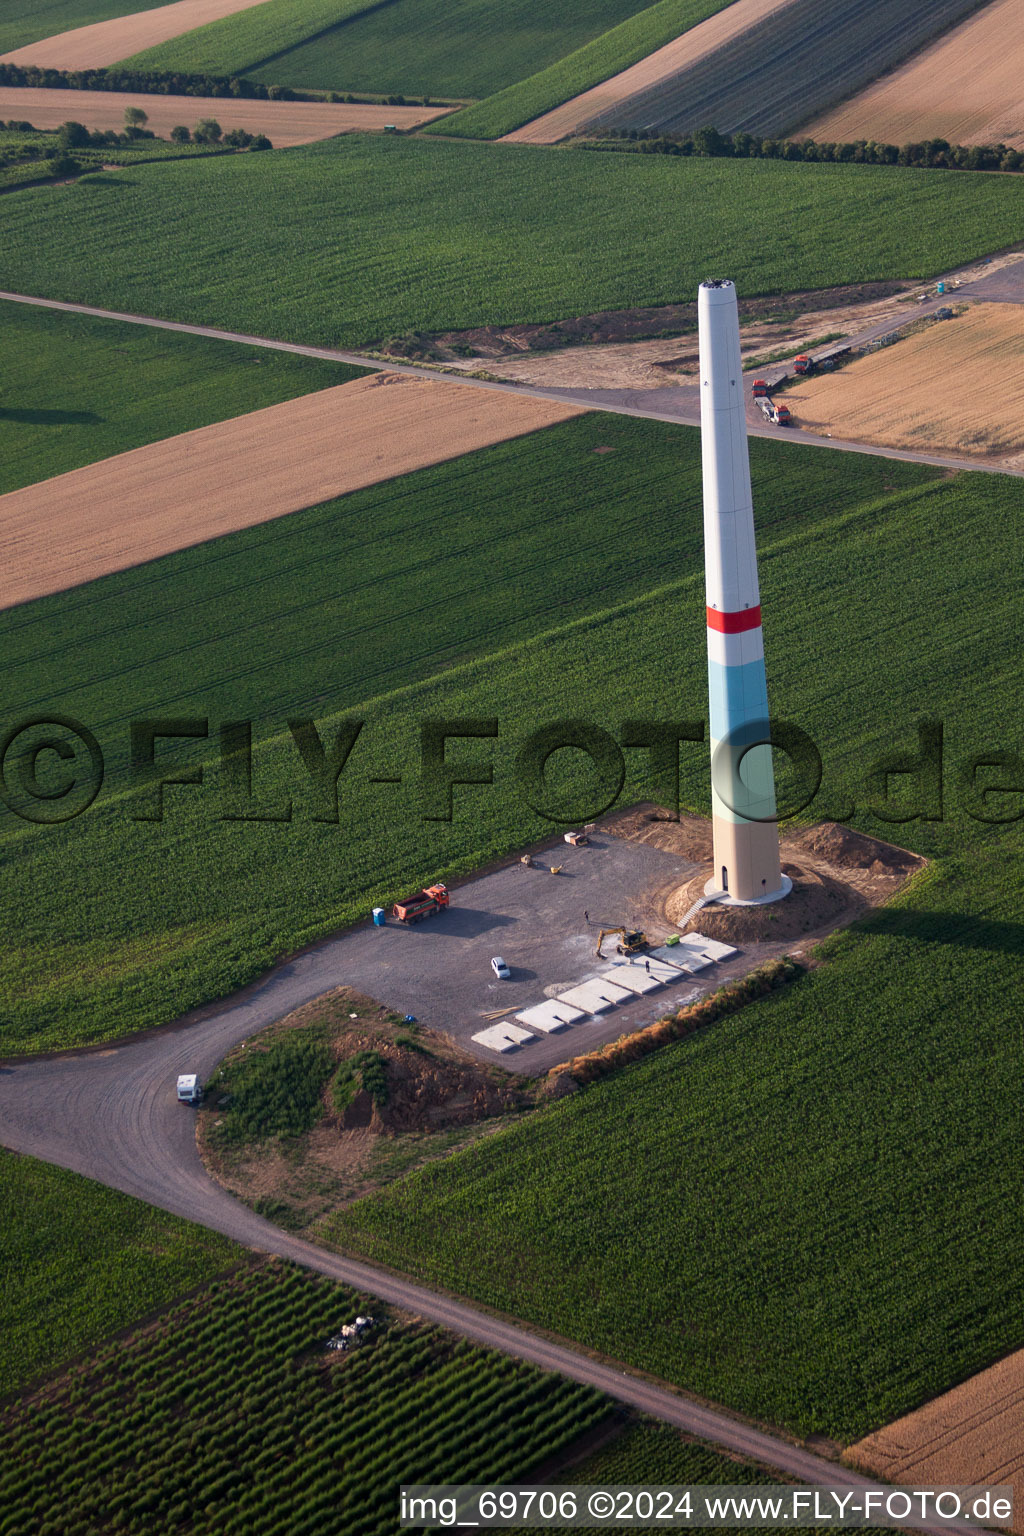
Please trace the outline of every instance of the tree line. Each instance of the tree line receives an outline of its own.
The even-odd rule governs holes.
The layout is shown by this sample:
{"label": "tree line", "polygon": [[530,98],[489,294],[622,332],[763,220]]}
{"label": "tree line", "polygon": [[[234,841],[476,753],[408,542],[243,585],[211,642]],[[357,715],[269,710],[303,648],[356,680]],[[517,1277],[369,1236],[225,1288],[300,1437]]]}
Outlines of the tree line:
{"label": "tree line", "polygon": [[120,67],[67,71],[46,67],[0,63],[0,86],[91,90],[285,101],[298,101],[394,105],[438,105],[429,98],[407,98],[400,94],[379,98],[370,98],[330,91],[325,95],[297,90],[281,85],[268,85],[241,77],[182,72],[146,71]]}
{"label": "tree line", "polygon": [[981,171],[1019,172],[1024,168],[1024,153],[1000,143],[995,145],[954,145],[939,137],[900,146],[872,140],[848,142],[817,142],[813,138],[785,139],[753,136],[745,132],[723,134],[713,127],[705,127],[693,133],[677,134],[634,129],[611,129],[600,140],[582,139],[580,147],[687,156],[733,158],[758,158],[794,161],[868,164]]}

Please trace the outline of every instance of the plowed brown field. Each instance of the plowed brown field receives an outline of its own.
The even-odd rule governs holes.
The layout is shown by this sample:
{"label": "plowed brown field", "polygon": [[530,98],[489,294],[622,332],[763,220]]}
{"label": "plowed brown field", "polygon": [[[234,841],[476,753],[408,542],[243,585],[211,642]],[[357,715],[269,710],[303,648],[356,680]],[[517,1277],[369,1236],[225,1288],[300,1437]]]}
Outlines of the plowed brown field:
{"label": "plowed brown field", "polygon": [[12,606],[225,534],[582,414],[579,407],[442,381],[424,381],[400,375],[378,374],[149,445],[0,497],[0,607]]}
{"label": "plowed brown field", "polygon": [[801,131],[821,142],[869,139],[899,144],[940,137],[954,143],[983,144],[1000,142],[1024,150],[1024,37],[1020,0],[994,0],[988,6],[845,103],[809,123]]}
{"label": "plowed brown field", "polygon": [[926,1405],[850,1447],[842,1460],[885,1481],[922,1488],[966,1486],[987,1487],[1010,1484],[1014,1486],[1016,1512],[1012,1529],[1024,1534],[1024,1351],[1019,1351]]}
{"label": "plowed brown field", "polygon": [[951,321],[937,322],[918,333],[856,361],[836,373],[813,378],[787,391],[786,398],[800,427],[867,443],[925,451],[942,450],[963,454],[1003,458],[1024,453],[1024,310],[1012,304],[978,304]]}
{"label": "plowed brown field", "polygon": [[164,139],[179,124],[192,128],[201,117],[214,118],[225,131],[238,127],[253,133],[265,133],[276,147],[304,144],[352,131],[381,131],[388,123],[407,129],[444,114],[436,108],[250,100],[96,91],[0,87],[0,118],[26,120],[38,128],[55,128],[71,118],[92,130],[123,130],[125,107],[138,106],[148,114],[148,128]]}
{"label": "plowed brown field", "polygon": [[253,7],[265,0],[176,0],[157,9],[116,18],[63,32],[0,56],[0,61],[70,70],[98,68],[119,62],[144,49],[179,36],[199,26]]}
{"label": "plowed brown field", "polygon": [[556,143],[578,131],[599,114],[683,69],[705,58],[774,12],[792,4],[795,0],[735,0],[725,10],[714,15],[627,69],[520,128],[505,137],[505,142],[544,144]]}

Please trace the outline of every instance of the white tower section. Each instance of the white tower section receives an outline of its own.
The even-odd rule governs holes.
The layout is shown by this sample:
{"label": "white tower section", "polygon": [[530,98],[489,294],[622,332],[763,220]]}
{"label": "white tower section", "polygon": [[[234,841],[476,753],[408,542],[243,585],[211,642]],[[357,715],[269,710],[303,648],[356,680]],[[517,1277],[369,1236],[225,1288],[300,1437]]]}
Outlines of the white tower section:
{"label": "white tower section", "polygon": [[745,903],[774,901],[789,893],[791,882],[781,872],[769,722],[736,293],[731,281],[702,283],[698,299],[709,691],[711,724],[714,872],[706,890],[726,892],[730,901]]}

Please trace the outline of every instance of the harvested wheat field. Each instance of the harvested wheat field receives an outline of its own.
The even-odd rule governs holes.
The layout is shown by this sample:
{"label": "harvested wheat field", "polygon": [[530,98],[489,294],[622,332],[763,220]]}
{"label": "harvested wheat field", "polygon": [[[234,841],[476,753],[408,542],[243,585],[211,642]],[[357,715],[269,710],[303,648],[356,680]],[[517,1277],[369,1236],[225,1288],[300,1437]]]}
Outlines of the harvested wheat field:
{"label": "harvested wheat field", "polygon": [[214,118],[225,131],[237,128],[267,135],[276,148],[304,144],[355,131],[380,131],[389,123],[406,130],[444,114],[449,109],[254,100],[61,89],[0,87],[0,117],[28,120],[37,128],[55,128],[70,119],[83,123],[89,130],[123,130],[125,107],[138,107],[147,113],[149,129],[165,140],[173,127],[180,124],[192,128],[201,117]]}
{"label": "harvested wheat field", "polygon": [[631,97],[706,58],[775,12],[793,4],[795,0],[735,0],[732,4],[625,70],[511,133],[505,136],[504,142],[554,144],[580,131],[593,119]]}
{"label": "harvested wheat field", "polygon": [[68,70],[99,68],[119,62],[144,49],[174,38],[202,25],[253,7],[267,0],[177,0],[156,9],[115,18],[66,31],[27,45],[0,56],[0,61]]}
{"label": "harvested wheat field", "polygon": [[813,120],[800,131],[822,142],[867,139],[899,144],[940,137],[957,144],[1004,144],[1024,150],[1024,37],[1020,0],[992,0],[991,4],[842,105]]}
{"label": "harvested wheat field", "polygon": [[933,450],[1003,459],[1024,453],[1024,309],[1012,304],[977,304],[953,320],[934,323],[918,333],[856,361],[836,373],[810,379],[787,391],[786,398],[801,428],[872,444],[925,451]]}
{"label": "harvested wheat field", "polygon": [[1024,1534],[1024,1351],[1019,1351],[930,1402],[848,1448],[842,1460],[884,1481],[920,1487],[1013,1485],[1015,1497],[1014,1531]]}
{"label": "harvested wheat field", "polygon": [[583,414],[578,407],[449,382],[422,381],[405,375],[376,374],[140,448],[0,497],[1,607],[9,607],[205,541]]}

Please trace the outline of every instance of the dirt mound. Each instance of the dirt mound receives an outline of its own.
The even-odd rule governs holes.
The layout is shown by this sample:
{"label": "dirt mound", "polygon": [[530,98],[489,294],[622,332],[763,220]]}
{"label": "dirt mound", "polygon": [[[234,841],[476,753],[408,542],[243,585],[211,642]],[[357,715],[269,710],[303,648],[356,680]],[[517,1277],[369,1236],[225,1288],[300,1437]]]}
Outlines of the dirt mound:
{"label": "dirt mound", "polygon": [[[410,1048],[376,1039],[372,1047],[385,1058],[388,1095],[386,1104],[374,1103],[365,1088],[356,1094],[339,1119],[326,1097],[327,1115],[343,1130],[365,1127],[378,1134],[392,1135],[410,1131],[429,1131],[477,1122],[524,1106],[527,1098],[508,1081],[491,1078],[481,1069],[446,1057],[424,1054],[430,1047]],[[345,1055],[355,1042],[345,1040]]]}
{"label": "dirt mound", "polygon": [[819,855],[832,864],[843,868],[868,870],[873,873],[891,872],[903,876],[922,862],[916,855],[833,822],[824,822],[788,837],[791,845]]}
{"label": "dirt mound", "polygon": [[[803,865],[783,864],[783,872],[793,880],[793,890],[784,900],[764,906],[742,907],[709,906],[698,912],[685,931],[698,931],[709,938],[743,946],[761,942],[773,943],[806,938],[823,929],[831,928],[845,915],[854,913],[863,903],[849,888],[818,869]],[[673,891],[665,903],[664,916],[677,927],[694,903],[703,895],[707,872]]]}
{"label": "dirt mound", "polygon": [[602,819],[601,829],[614,836],[646,843],[696,863],[711,863],[713,853],[711,823],[705,819],[683,814],[678,819],[652,805],[644,804]]}

